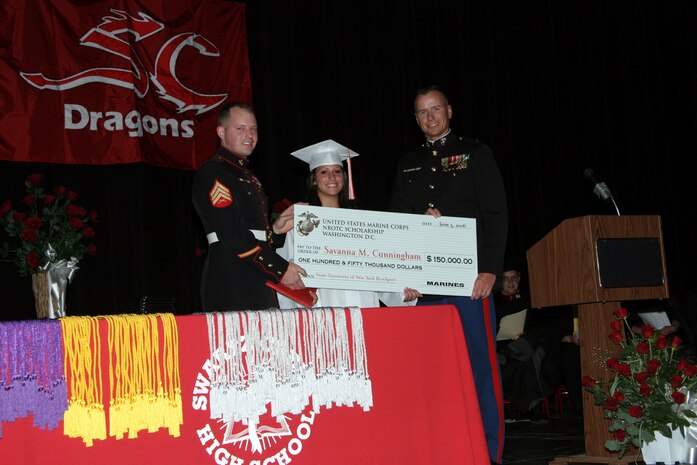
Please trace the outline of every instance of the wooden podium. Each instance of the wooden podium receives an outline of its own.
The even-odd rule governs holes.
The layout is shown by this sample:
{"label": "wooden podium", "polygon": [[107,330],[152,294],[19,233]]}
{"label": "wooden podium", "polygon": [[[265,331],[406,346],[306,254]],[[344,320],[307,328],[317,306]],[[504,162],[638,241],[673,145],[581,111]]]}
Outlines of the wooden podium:
{"label": "wooden podium", "polygon": [[[608,371],[601,363],[601,358],[609,353],[618,354],[618,347],[609,340],[609,325],[614,319],[613,312],[621,306],[620,301],[658,299],[669,297],[660,216],[587,216],[565,220],[527,251],[527,256],[532,306],[536,308],[578,304],[581,365],[582,372],[602,381],[608,378]],[[608,421],[604,419],[601,407],[594,405],[592,395],[584,391],[583,404],[585,447],[586,456],[579,460],[588,462],[593,457],[600,459],[590,463],[625,463],[600,458],[616,458],[616,454],[606,450],[603,443],[609,438]],[[566,462],[576,461],[569,458]]]}

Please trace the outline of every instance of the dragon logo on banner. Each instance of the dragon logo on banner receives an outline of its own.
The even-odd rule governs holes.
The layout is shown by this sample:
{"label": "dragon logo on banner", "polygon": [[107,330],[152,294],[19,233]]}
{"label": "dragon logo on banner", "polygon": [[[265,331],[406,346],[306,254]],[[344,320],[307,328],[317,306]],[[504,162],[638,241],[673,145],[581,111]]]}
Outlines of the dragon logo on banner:
{"label": "dragon logo on banner", "polygon": [[163,99],[174,103],[178,113],[195,110],[199,114],[209,111],[224,102],[229,94],[206,95],[187,88],[180,82],[176,75],[177,60],[184,47],[193,47],[203,56],[220,57],[219,49],[203,36],[193,33],[181,33],[170,39],[160,48],[155,61],[154,73],[148,73],[140,58],[128,41],[128,34],[131,34],[137,43],[159,33],[163,28],[163,24],[141,12],[138,18],[116,9],[110,9],[114,16],[103,16],[101,24],[89,30],[80,40],[80,45],[95,48],[120,57],[130,62],[131,68],[91,68],[64,78],[52,79],[40,73],[20,72],[21,77],[35,88],[62,91],[97,82],[133,90],[140,99],[148,93],[150,81],[156,86],[158,95]]}
{"label": "dragon logo on banner", "polygon": [[247,45],[244,3],[201,0],[172,0],[142,3],[136,0],[85,2],[4,0],[0,5],[0,16],[8,27],[0,28],[0,51],[6,59],[0,60],[0,91],[5,97],[0,105],[0,160],[97,165],[146,162],[153,165],[182,169],[197,169],[216,149],[217,110],[227,101],[251,102],[252,97]]}

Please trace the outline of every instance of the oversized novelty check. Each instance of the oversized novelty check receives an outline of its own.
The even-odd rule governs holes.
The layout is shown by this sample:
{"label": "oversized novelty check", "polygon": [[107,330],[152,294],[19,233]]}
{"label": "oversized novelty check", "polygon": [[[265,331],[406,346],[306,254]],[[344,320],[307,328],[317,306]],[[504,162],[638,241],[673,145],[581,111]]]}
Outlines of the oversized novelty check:
{"label": "oversized novelty check", "polygon": [[425,215],[380,212],[295,205],[295,222],[294,261],[308,272],[308,277],[302,279],[307,287],[398,292],[408,286],[425,294],[470,296],[477,270],[476,220],[471,218],[443,217],[437,218]]}

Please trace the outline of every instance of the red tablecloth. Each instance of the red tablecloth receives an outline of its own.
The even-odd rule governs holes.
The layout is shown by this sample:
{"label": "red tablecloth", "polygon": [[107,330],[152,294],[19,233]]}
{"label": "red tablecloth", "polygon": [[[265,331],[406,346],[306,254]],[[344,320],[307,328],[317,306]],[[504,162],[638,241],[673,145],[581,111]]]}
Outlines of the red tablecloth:
{"label": "red tablecloth", "polygon": [[219,422],[210,419],[207,410],[197,410],[207,393],[195,384],[209,355],[206,317],[202,315],[176,317],[180,341],[180,363],[184,421],[179,438],[171,437],[165,429],[154,433],[141,432],[136,439],[117,439],[95,440],[93,447],[86,447],[80,439],[63,436],[62,426],[50,432],[34,427],[31,417],[3,424],[0,442],[0,463],[9,465],[84,464],[94,465],[127,464],[171,465],[192,464],[333,464],[490,464],[488,457],[468,355],[457,310],[451,306],[362,309],[369,370],[372,383],[374,406],[367,413],[359,407],[322,407],[319,413],[313,415],[308,408],[305,415],[289,415],[287,421],[292,434],[274,438],[261,453],[233,444],[221,445],[223,433]]}

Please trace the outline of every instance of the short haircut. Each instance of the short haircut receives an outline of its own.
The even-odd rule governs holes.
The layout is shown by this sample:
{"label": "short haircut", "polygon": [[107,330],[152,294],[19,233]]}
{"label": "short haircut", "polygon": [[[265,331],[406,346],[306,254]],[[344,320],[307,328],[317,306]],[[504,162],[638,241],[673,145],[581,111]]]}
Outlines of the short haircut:
{"label": "short haircut", "polygon": [[447,96],[443,90],[437,85],[431,85],[426,87],[417,89],[414,99],[414,107],[416,110],[416,100],[420,97],[426,95],[431,92],[436,92],[440,93],[443,97],[445,105],[448,106],[448,100]]}
{"label": "short haircut", "polygon": [[253,109],[250,105],[240,102],[236,101],[227,103],[221,107],[218,113],[217,124],[219,126],[224,126],[230,118],[230,113],[233,108],[239,108],[248,112],[255,116],[256,116]]}

